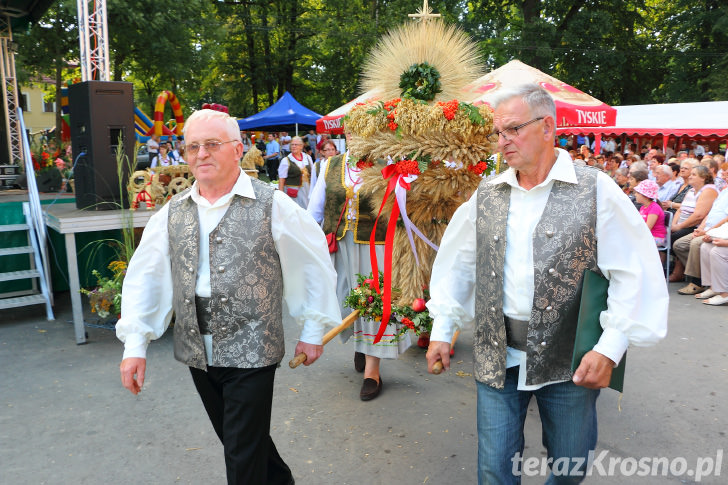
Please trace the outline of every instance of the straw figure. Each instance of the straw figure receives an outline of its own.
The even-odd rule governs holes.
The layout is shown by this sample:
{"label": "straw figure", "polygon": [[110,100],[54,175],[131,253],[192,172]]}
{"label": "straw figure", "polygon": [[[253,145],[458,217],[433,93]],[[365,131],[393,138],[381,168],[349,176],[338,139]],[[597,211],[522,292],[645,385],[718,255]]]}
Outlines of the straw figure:
{"label": "straw figure", "polygon": [[254,144],[248,151],[242,159],[241,163],[241,167],[250,177],[258,178],[258,172],[257,167],[261,167],[264,166],[264,162],[261,152]]}
{"label": "straw figure", "polygon": [[[407,187],[404,207],[398,202],[398,210],[404,212],[413,226],[435,245],[439,244],[446,227],[457,207],[468,199],[485,175],[496,170],[495,164],[490,159],[495,147],[487,138],[492,131],[492,110],[488,105],[475,106],[458,101],[467,85],[482,75],[482,66],[477,53],[477,46],[461,31],[440,21],[424,19],[407,23],[384,37],[370,55],[363,72],[362,92],[377,89],[384,93],[382,101],[354,106],[345,119],[345,129],[350,135],[349,149],[356,154],[367,153],[371,158],[390,160],[389,178],[384,178],[381,168],[373,167],[362,171],[362,193],[373,195],[372,199],[382,201],[387,191],[397,186]],[[392,295],[392,304],[409,305],[416,299],[424,297],[436,251],[416,234],[410,243],[404,215],[397,224],[391,249],[391,268],[382,268],[384,272],[391,271],[391,287],[402,291]],[[387,226],[394,209],[395,197],[391,194],[383,207],[378,223]],[[380,209],[379,203],[374,211],[375,218]],[[392,183],[392,177],[398,177],[397,183]]]}

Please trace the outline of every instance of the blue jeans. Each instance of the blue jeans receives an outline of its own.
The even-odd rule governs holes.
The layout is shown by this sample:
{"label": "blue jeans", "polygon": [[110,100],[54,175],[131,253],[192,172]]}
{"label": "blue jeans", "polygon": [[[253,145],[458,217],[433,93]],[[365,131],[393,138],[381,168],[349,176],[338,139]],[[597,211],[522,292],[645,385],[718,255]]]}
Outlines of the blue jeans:
{"label": "blue jeans", "polygon": [[[523,470],[524,426],[529,401],[535,394],[542,423],[542,441],[547,451],[549,475],[546,484],[566,484],[579,483],[583,480],[589,451],[595,448],[597,437],[596,401],[600,391],[577,386],[570,381],[546,386],[534,391],[517,391],[519,366],[507,369],[504,389],[499,390],[477,381],[478,473],[478,484],[483,485],[521,484],[521,474],[545,473],[540,457],[529,457],[525,463],[532,463]],[[538,466],[534,466],[534,460],[538,460]]]}

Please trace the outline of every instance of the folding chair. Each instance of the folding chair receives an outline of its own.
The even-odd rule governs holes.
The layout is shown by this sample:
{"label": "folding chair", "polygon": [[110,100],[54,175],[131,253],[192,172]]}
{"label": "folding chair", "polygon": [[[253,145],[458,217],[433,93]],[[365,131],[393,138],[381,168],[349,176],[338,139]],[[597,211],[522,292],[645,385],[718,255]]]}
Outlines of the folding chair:
{"label": "folding chair", "polygon": [[671,237],[671,226],[673,217],[673,213],[669,211],[665,211],[665,223],[666,231],[665,246],[657,246],[658,251],[662,251],[666,252],[665,271],[666,279],[669,279],[670,271],[670,267],[671,245],[672,244]]}

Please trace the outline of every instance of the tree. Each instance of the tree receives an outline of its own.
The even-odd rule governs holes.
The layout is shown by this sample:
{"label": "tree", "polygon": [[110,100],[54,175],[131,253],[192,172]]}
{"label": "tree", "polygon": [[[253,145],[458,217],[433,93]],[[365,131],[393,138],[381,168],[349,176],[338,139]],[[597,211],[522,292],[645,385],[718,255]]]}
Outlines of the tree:
{"label": "tree", "polygon": [[679,0],[663,7],[659,29],[660,34],[657,38],[662,63],[666,74],[655,96],[664,102],[693,101],[703,101],[725,99],[728,94],[728,80],[725,75],[728,64],[728,4],[717,0],[708,0],[697,3]]}
{"label": "tree", "polygon": [[[423,4],[419,0],[191,0],[184,2],[170,0],[108,0],[111,65],[114,79],[134,82],[137,105],[152,112],[156,96],[163,88],[175,92],[187,111],[209,101],[228,105],[233,115],[248,116],[272,104],[287,90],[306,106],[325,114],[358,95],[359,72],[369,51],[387,30],[402,23]],[[450,23],[456,23],[480,44],[487,67],[494,70],[515,57],[611,104],[630,104],[724,99],[728,94],[728,79],[724,74],[728,65],[728,6],[721,0],[692,1],[628,0],[430,0],[430,6]],[[20,43],[22,63],[31,72],[57,73],[56,60],[77,59],[78,43],[74,2],[60,0],[39,23],[32,27]]]}
{"label": "tree", "polygon": [[26,31],[15,33],[18,45],[17,66],[18,80],[22,83],[47,77],[54,78],[54,89],[52,93],[46,93],[47,99],[56,101],[55,137],[60,144],[61,126],[61,112],[60,108],[61,90],[64,82],[78,76],[78,70],[69,69],[69,63],[74,59],[78,59],[79,44],[75,2],[67,1],[58,1],[48,10],[42,20],[29,26]]}
{"label": "tree", "polygon": [[153,113],[156,96],[163,90],[173,91],[178,98],[193,104],[197,103],[200,84],[208,61],[201,47],[201,39],[217,39],[214,28],[208,21],[215,7],[204,0],[189,0],[182,2],[171,0],[109,0],[107,7],[112,79],[130,81],[135,84],[137,104]]}

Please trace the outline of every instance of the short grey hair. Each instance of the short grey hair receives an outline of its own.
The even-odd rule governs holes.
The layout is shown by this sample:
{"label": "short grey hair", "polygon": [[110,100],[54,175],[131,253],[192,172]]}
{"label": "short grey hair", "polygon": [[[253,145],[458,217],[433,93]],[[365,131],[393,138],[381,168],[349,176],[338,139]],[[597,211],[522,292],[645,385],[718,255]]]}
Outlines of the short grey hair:
{"label": "short grey hair", "polygon": [[707,167],[717,173],[720,168],[720,163],[711,157],[703,157],[703,158],[700,163],[702,165]]}
{"label": "short grey hair", "polygon": [[661,172],[663,172],[665,175],[672,176],[673,172],[672,168],[668,165],[658,165],[655,170]]}
{"label": "short grey hair", "polygon": [[222,120],[225,124],[225,130],[230,139],[231,140],[242,141],[239,124],[233,117],[224,112],[208,109],[202,109],[196,111],[187,119],[183,128],[183,133],[186,140],[187,136],[187,131],[190,124],[197,121],[204,122],[216,119]]}
{"label": "short grey hair", "polygon": [[644,169],[640,168],[630,168],[629,175],[639,182],[648,179],[648,170]]}
{"label": "short grey hair", "polygon": [[556,122],[556,108],[554,100],[549,93],[538,84],[534,83],[528,83],[506,89],[498,94],[491,104],[495,110],[501,104],[514,98],[521,98],[529,108],[533,116],[551,116]]}
{"label": "short grey hair", "polygon": [[706,184],[712,184],[714,181],[713,175],[707,167],[700,165],[696,165],[691,169],[696,171],[696,173],[699,177],[703,178]]}

